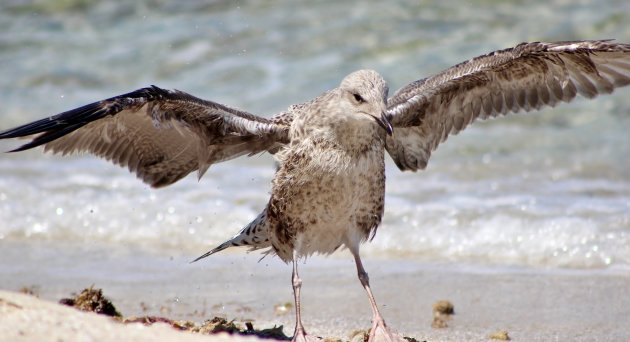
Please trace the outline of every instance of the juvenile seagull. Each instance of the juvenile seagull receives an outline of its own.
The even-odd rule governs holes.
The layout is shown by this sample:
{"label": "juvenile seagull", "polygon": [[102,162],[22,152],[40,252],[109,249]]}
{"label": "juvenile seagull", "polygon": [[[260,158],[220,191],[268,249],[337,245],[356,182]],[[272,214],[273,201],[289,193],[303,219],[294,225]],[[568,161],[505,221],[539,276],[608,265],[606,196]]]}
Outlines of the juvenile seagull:
{"label": "juvenile seagull", "polygon": [[203,100],[177,90],[167,90],[152,86],[94,103],[0,133],[2,139],[33,135],[32,140],[13,151],[20,151],[43,145],[45,150],[65,155],[76,152],[89,152],[127,168],[153,187],[169,186],[196,169],[200,178],[210,165],[240,156],[268,152],[276,155],[280,166],[273,180],[271,198],[262,212],[233,238],[201,256],[197,260],[232,246],[249,246],[252,250],[263,249],[293,264],[292,283],[295,297],[296,323],[293,340],[305,341],[308,337],[300,318],[300,281],[297,268],[298,259],[316,253],[329,254],[341,247],[347,247],[354,256],[360,282],[367,293],[373,311],[372,341],[379,330],[389,341],[400,340],[400,336],[389,329],[380,314],[369,285],[369,280],[359,255],[359,244],[373,237],[383,215],[385,182],[384,154],[386,150],[400,169],[414,171],[425,168],[432,151],[451,134],[455,134],[476,120],[568,102],[578,94],[590,98],[630,83],[630,45],[604,41],[571,41],[551,43],[523,43],[513,48],[493,52],[456,65],[434,76],[413,82],[399,90],[388,100],[388,85],[376,71],[360,70],[346,76],[338,87],[306,103],[290,106],[287,111],[265,118],[213,102]]}

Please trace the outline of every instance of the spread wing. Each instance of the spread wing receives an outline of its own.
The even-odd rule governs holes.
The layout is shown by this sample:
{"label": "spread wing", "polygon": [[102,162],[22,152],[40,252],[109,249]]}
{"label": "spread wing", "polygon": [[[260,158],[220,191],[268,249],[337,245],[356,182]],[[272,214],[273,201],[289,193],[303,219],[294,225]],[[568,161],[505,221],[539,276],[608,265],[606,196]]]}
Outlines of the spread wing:
{"label": "spread wing", "polygon": [[451,134],[456,134],[477,119],[484,119],[521,111],[529,111],[570,101],[578,94],[591,99],[601,93],[610,93],[616,88],[630,84],[630,45],[614,43],[610,41],[572,41],[551,43],[523,43],[513,48],[493,52],[456,65],[432,77],[416,81],[398,90],[388,101],[388,113],[391,123],[395,128],[393,137],[388,137],[386,144],[387,150],[400,169],[414,171],[425,168],[432,151]]}
{"label": "spread wing", "polygon": [[0,139],[33,136],[31,141],[12,151],[20,151],[43,145],[45,150],[65,155],[76,152],[89,152],[135,172],[140,179],[154,187],[166,186],[175,182],[193,171],[198,170],[200,178],[210,165],[244,155],[268,151],[273,152],[288,141],[288,127],[284,113],[268,119],[216,103],[200,99],[184,92],[167,90],[152,86],[90,104],[18,127],[0,133]]}

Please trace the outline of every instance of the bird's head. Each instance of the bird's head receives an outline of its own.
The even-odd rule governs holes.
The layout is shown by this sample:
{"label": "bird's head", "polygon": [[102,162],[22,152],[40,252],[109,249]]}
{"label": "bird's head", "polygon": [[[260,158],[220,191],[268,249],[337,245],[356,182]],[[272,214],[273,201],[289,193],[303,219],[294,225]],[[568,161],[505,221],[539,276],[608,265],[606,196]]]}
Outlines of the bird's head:
{"label": "bird's head", "polygon": [[382,128],[390,135],[394,132],[386,114],[387,108],[388,86],[385,80],[376,72],[372,70],[359,70],[350,74],[343,79],[339,87],[345,114],[350,115],[357,120],[370,120],[378,125]]}

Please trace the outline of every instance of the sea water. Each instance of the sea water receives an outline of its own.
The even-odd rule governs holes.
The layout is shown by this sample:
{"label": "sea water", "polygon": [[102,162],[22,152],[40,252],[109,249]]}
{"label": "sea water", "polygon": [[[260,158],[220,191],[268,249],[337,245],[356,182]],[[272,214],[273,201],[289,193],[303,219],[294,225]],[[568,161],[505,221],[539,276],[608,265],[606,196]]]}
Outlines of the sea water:
{"label": "sea water", "polygon": [[[562,0],[522,2],[393,1],[355,4],[333,1],[297,3],[290,1],[59,1],[13,0],[0,3],[0,130],[152,84],[181,90],[266,117],[336,86],[347,73],[360,68],[375,68],[389,83],[392,91],[464,60],[523,41],[613,38],[630,43],[630,4],[626,1],[575,2]],[[630,260],[630,87],[590,101],[582,99],[537,113],[522,114],[475,124],[438,147],[425,171],[402,174],[388,158],[385,217],[373,241],[364,247],[363,254],[372,257],[483,266],[596,269],[628,268]],[[36,244],[55,246],[97,244],[113,251],[132,248],[197,255],[233,236],[265,207],[275,167],[273,158],[264,154],[212,166],[199,182],[194,174],[167,188],[154,190],[123,169],[88,155],[65,157],[46,155],[38,150],[0,155],[0,248],[18,244],[24,253],[37,253]],[[21,143],[1,141],[0,150],[10,150]],[[19,261],[5,258],[5,267]]]}

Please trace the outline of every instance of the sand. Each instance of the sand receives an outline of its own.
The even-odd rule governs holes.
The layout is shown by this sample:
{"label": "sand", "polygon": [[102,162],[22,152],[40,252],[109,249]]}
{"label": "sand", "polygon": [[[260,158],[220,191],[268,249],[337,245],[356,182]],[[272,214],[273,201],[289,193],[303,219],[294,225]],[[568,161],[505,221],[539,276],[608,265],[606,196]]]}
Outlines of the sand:
{"label": "sand", "polygon": [[123,324],[109,317],[89,312],[83,312],[70,307],[39,299],[33,296],[14,292],[0,291],[0,336],[3,341],[143,341],[175,341],[190,342],[213,341],[256,341],[260,339],[253,337],[247,337],[231,336],[224,334],[209,336],[180,332],[164,324],[155,324],[148,326],[139,323]]}
{"label": "sand", "polygon": [[[590,270],[526,269],[421,263],[408,260],[366,258],[365,262],[377,300],[388,323],[405,335],[428,341],[473,341],[490,340],[490,335],[503,331],[514,341],[630,341],[630,271],[622,269]],[[24,286],[32,286],[43,300],[56,301],[91,285],[101,288],[124,316],[156,315],[199,322],[217,316],[252,322],[260,328],[283,324],[286,335],[291,335],[294,322],[292,308],[279,309],[284,303],[291,302],[290,267],[272,258],[258,263],[259,255],[231,254],[218,255],[202,263],[188,264],[193,255],[164,252],[160,255],[130,248],[125,252],[115,253],[94,247],[89,250],[78,248],[47,248],[39,244],[39,251],[5,243],[0,264],[0,288],[15,291]],[[358,282],[351,258],[343,252],[331,258],[314,257],[301,267],[303,286],[303,318],[307,331],[320,336],[348,339],[353,330],[369,328],[371,317],[368,302]],[[48,333],[42,336],[66,336],[65,341],[73,341],[74,327],[86,327],[85,334],[99,340],[112,340],[108,337],[125,336],[125,340],[166,335],[167,327],[146,328],[136,325],[125,327],[110,320],[25,296],[1,292],[0,336],[21,337],[20,333]],[[433,328],[433,304],[439,300],[449,300],[454,306],[454,315],[445,320],[446,328]]]}

